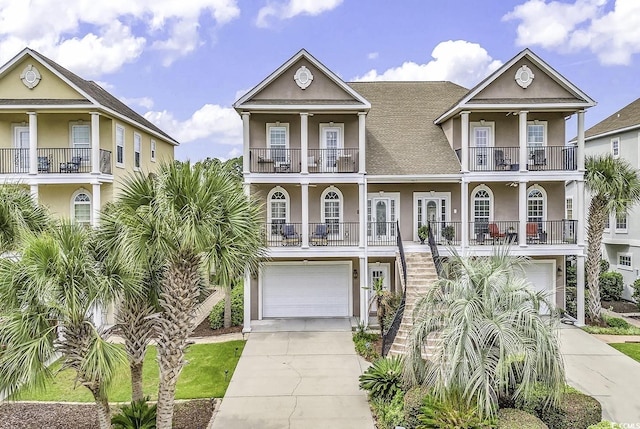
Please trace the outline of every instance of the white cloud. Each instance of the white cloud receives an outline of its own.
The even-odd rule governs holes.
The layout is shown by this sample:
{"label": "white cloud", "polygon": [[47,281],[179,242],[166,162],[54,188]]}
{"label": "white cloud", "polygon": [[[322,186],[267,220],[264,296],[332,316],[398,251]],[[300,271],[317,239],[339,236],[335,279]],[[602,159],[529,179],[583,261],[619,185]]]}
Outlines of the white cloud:
{"label": "white cloud", "polygon": [[278,19],[289,19],[299,15],[306,15],[315,16],[334,9],[341,4],[344,0],[300,0],[274,1],[272,0],[265,6],[260,9],[257,16],[256,23],[257,27],[269,27],[271,18]]}
{"label": "white cloud", "polygon": [[438,44],[431,53],[433,60],[423,64],[412,62],[405,62],[401,66],[389,69],[381,73],[374,69],[352,80],[357,81],[404,81],[408,80],[421,81],[451,81],[464,86],[472,86],[502,65],[501,61],[492,59],[485,49],[478,44],[473,43],[462,40],[453,41],[449,40]]}
{"label": "white cloud", "polygon": [[240,15],[236,0],[191,0],[179,2],[172,0],[103,1],[85,0],[74,1],[73,7],[69,7],[68,0],[26,1],[0,0],[0,61],[6,61],[26,46],[30,46],[64,65],[85,76],[97,76],[117,70],[125,63],[135,61],[148,45],[164,53],[164,65],[169,64],[180,56],[187,55],[201,44],[200,18],[207,13],[215,19],[216,24],[223,25]]}
{"label": "white cloud", "polygon": [[640,3],[636,0],[614,0],[613,8],[606,8],[608,0],[576,0],[572,3],[562,3],[558,1],[529,0],[515,8],[503,17],[504,20],[519,20],[516,43],[521,46],[537,46],[562,52],[575,52],[586,49],[594,53],[601,63],[622,65],[629,64],[633,55],[640,52]]}
{"label": "white cloud", "polygon": [[183,121],[176,119],[171,112],[165,111],[151,111],[146,113],[144,117],[178,140],[181,143],[187,143],[199,140],[206,139],[218,144],[233,145],[242,145],[242,122],[239,116],[233,108],[229,108],[217,105],[207,104],[198,110],[189,118]]}
{"label": "white cloud", "polygon": [[377,52],[372,52],[368,54],[367,57],[370,60],[377,59],[379,57],[379,53]]}
{"label": "white cloud", "polygon": [[119,97],[120,101],[127,105],[132,106],[130,105],[135,105],[143,107],[148,110],[152,108],[153,108],[154,102],[150,97],[129,98],[123,97]]}

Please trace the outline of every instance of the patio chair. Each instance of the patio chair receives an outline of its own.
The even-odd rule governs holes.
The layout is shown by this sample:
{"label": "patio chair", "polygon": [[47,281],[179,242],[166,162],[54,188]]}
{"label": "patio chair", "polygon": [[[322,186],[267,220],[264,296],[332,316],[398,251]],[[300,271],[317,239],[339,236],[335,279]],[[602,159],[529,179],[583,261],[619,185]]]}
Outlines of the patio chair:
{"label": "patio chair", "polygon": [[534,167],[539,168],[546,166],[546,160],[545,149],[534,149],[532,154],[532,158]]}
{"label": "patio chair", "polygon": [[70,162],[64,162],[60,163],[60,172],[74,173],[78,172],[82,161],[82,157],[80,156],[73,156]]}
{"label": "patio chair", "polygon": [[315,232],[311,235],[310,240],[310,244],[316,246],[328,246],[328,233],[326,224],[316,224]]}
{"label": "patio chair", "polygon": [[39,156],[38,159],[38,172],[43,173],[48,173],[50,170],[50,161],[48,157],[46,156]]}
{"label": "patio chair", "polygon": [[285,224],[282,228],[282,246],[297,246],[300,242],[300,238],[299,234],[295,230],[295,226],[291,224]]}
{"label": "patio chair", "polygon": [[495,223],[490,223],[488,226],[489,237],[491,238],[494,244],[497,240],[499,244],[504,239],[506,234],[499,231],[499,226]]}
{"label": "patio chair", "polygon": [[494,151],[494,155],[495,165],[496,169],[506,169],[509,164],[507,164],[505,160],[504,151],[501,149],[495,149]]}
{"label": "patio chair", "polygon": [[536,223],[531,222],[526,224],[526,234],[527,242],[531,243],[536,242],[537,242],[539,238],[538,233],[538,224]]}

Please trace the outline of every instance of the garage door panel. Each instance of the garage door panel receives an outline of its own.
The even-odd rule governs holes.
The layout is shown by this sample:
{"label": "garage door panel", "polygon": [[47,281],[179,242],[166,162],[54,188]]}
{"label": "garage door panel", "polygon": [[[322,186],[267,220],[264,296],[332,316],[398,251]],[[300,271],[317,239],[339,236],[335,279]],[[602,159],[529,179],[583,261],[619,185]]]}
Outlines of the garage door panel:
{"label": "garage door panel", "polygon": [[296,265],[279,264],[264,266],[262,274],[262,289],[263,317],[348,317],[349,311],[350,266],[346,264],[302,264]]}
{"label": "garage door panel", "polygon": [[[553,263],[532,263],[525,266],[524,269],[525,278],[531,283],[532,290],[536,292],[546,292],[550,301],[554,304],[555,294],[555,281],[553,267]],[[540,310],[540,314],[549,314],[549,308],[543,304]]]}

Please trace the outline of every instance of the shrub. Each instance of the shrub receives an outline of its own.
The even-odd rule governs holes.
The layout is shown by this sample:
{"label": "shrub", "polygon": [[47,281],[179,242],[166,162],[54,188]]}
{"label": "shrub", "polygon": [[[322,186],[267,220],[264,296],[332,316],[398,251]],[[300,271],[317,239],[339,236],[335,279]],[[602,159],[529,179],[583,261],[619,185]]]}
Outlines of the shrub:
{"label": "shrub", "polygon": [[603,319],[607,324],[609,327],[626,329],[631,327],[631,325],[625,320],[621,318],[606,316],[608,315],[602,315]]}
{"label": "shrub", "polygon": [[633,291],[632,298],[635,300],[638,307],[640,310],[640,279],[636,279],[632,285]]}
{"label": "shrub", "polygon": [[[243,310],[244,306],[243,293],[243,285],[240,281],[231,291],[231,326],[239,326],[243,324],[243,320],[244,314]],[[221,329],[224,325],[224,299],[214,305],[209,316],[209,322],[212,329]]]}
{"label": "shrub", "polygon": [[417,426],[417,429],[490,429],[495,427],[495,419],[488,418],[482,420],[478,415],[477,408],[469,405],[466,401],[453,397],[445,401],[441,401],[430,395],[426,395],[423,401],[422,413],[418,417],[421,424]]}
{"label": "shrub", "polygon": [[407,429],[416,429],[420,424],[418,417],[421,413],[421,408],[423,404],[424,397],[427,395],[427,390],[422,387],[413,387],[404,394],[404,417],[403,426]]}
{"label": "shrub", "polygon": [[356,352],[367,360],[369,361],[373,361],[379,358],[380,356],[375,348],[375,342],[380,338],[379,334],[375,333],[368,333],[363,329],[359,329],[353,337]]}
{"label": "shrub", "polygon": [[518,409],[507,408],[505,409],[500,409],[498,413],[498,423],[496,429],[548,429],[547,425],[534,415]]}
{"label": "shrub", "polygon": [[382,300],[382,304],[385,309],[384,322],[384,326],[385,332],[388,331],[392,323],[396,313],[402,301],[402,294],[388,293],[383,296]]}
{"label": "shrub", "polygon": [[402,378],[403,364],[401,356],[393,356],[389,358],[381,358],[375,361],[372,366],[367,369],[359,378],[360,388],[369,392],[371,398],[379,398],[389,401],[395,396],[397,392],[401,391],[402,385]]}
{"label": "shrub", "polygon": [[403,403],[404,395],[402,391],[398,391],[393,398],[389,401],[379,398],[373,398],[371,402],[371,407],[375,416],[378,429],[393,429],[398,426],[401,426],[403,421]]}
{"label": "shrub", "polygon": [[602,411],[600,403],[594,398],[590,396],[576,392],[569,392],[564,395],[558,407],[541,410],[539,418],[546,423],[549,429],[580,429],[587,428],[591,425],[596,424],[602,419]]}
{"label": "shrub", "polygon": [[600,275],[599,280],[600,289],[601,295],[601,299],[607,301],[617,301],[621,300],[624,283],[623,277],[621,273],[615,272],[605,272]]}
{"label": "shrub", "polygon": [[141,400],[131,402],[131,404],[123,406],[118,414],[112,417],[111,422],[112,426],[116,429],[156,429],[156,421],[157,405],[155,404],[150,407],[147,402],[150,399],[147,397]]}
{"label": "shrub", "polygon": [[589,426],[587,429],[625,429],[622,425],[608,421],[602,421],[597,424]]}
{"label": "shrub", "polygon": [[600,264],[600,274],[602,274],[608,271],[610,267],[610,263],[607,261],[609,260],[601,259]]}

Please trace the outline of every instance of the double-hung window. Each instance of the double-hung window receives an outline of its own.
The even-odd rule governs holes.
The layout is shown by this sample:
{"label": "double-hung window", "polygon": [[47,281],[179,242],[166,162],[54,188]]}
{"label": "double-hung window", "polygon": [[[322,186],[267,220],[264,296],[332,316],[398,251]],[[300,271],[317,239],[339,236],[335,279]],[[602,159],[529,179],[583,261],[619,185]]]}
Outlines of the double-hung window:
{"label": "double-hung window", "polygon": [[141,167],[141,135],[137,133],[134,133],[134,168],[136,169],[140,169]]}
{"label": "double-hung window", "polygon": [[124,167],[125,160],[124,156],[125,150],[125,128],[119,125],[116,125],[115,133],[116,135],[116,166],[120,167]]}
{"label": "double-hung window", "polygon": [[79,191],[74,195],[72,203],[73,207],[73,221],[78,224],[86,226],[90,226],[91,222],[91,198],[88,192],[83,191]]}
{"label": "double-hung window", "polygon": [[632,255],[629,253],[618,253],[618,268],[626,270],[632,270]]}
{"label": "double-hung window", "polygon": [[267,156],[267,158],[272,160],[277,165],[287,164],[289,160],[288,148],[289,144],[289,123],[278,123],[267,124],[267,145],[269,149]]}
{"label": "double-hung window", "polygon": [[611,139],[611,150],[612,156],[617,159],[620,155],[620,139],[616,137],[616,138]]}
{"label": "double-hung window", "polygon": [[156,142],[155,140],[151,140],[150,151],[150,160],[153,162],[157,161],[156,160]]}
{"label": "double-hung window", "polygon": [[628,221],[627,216],[626,214],[616,214],[616,219],[615,232],[618,233],[627,233],[627,225]]}
{"label": "double-hung window", "polygon": [[72,123],[70,132],[71,140],[71,145],[73,149],[73,153],[69,160],[70,161],[75,159],[86,165],[91,161],[91,138],[90,127],[88,124],[76,123]]}

